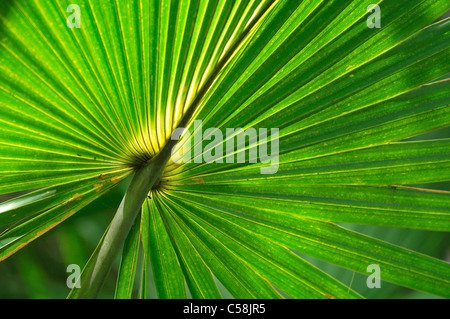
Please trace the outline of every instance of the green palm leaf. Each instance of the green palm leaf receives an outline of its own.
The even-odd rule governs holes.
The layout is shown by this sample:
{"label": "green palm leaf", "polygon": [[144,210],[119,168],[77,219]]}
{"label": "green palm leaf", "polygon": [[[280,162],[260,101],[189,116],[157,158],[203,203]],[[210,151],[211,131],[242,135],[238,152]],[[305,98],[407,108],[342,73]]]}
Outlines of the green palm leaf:
{"label": "green palm leaf", "polygon": [[[447,262],[364,235],[334,223],[345,223],[420,229],[446,232],[450,231],[450,193],[442,190],[425,190],[412,185],[450,180],[450,140],[403,141],[410,137],[450,125],[449,93],[450,19],[433,22],[450,8],[445,1],[378,1],[382,14],[382,28],[368,28],[366,22],[371,1],[207,0],[157,1],[79,0],[81,27],[68,28],[68,1],[17,0],[0,9],[0,193],[31,192],[0,204],[0,226],[7,228],[0,235],[0,261],[7,258],[131,176],[132,181],[115,216],[80,276],[81,288],[72,289],[69,298],[95,298],[122,248],[115,298],[124,298],[149,296],[148,279],[152,273],[158,298],[221,298],[224,294],[222,286],[235,298],[356,298],[363,297],[301,256],[306,255],[364,274],[369,264],[379,264],[385,281],[450,298],[450,267]],[[213,164],[201,160],[217,145],[171,139],[172,132],[181,126],[194,134],[202,133],[194,120],[202,120],[203,128],[279,129],[279,155],[276,174],[260,174],[266,163],[237,163],[228,161],[229,154],[219,154]],[[175,163],[171,157],[172,148],[184,146],[196,155],[190,163]],[[242,149],[249,153],[258,145],[251,141]],[[229,137],[218,146],[222,148],[235,137]]]}

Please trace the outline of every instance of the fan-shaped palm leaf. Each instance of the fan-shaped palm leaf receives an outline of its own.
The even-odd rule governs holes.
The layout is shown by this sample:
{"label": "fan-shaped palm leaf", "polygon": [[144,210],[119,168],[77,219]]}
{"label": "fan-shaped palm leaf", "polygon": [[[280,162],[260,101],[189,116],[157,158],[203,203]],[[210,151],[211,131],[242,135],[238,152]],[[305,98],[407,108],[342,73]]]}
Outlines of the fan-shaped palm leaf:
{"label": "fan-shaped palm leaf", "polygon": [[[140,246],[143,252],[141,297],[147,297],[147,278],[152,270],[159,298],[185,298],[189,294],[195,298],[220,298],[217,280],[236,298],[350,298],[361,296],[303,259],[298,252],[365,274],[369,264],[379,264],[385,281],[443,296],[450,297],[450,266],[446,262],[345,229],[335,222],[450,231],[450,193],[418,189],[406,185],[450,180],[450,140],[401,141],[409,137],[449,125],[450,20],[434,21],[449,9],[447,1],[387,1],[189,0],[157,1],[79,0],[81,28],[68,28],[71,1],[16,0],[7,2],[1,10],[0,41],[0,172],[0,193],[34,190],[0,205],[0,225],[9,227],[0,236],[0,261],[6,258],[113,188],[117,183],[135,174],[115,217],[81,275],[82,289],[74,288],[69,297],[95,297],[124,243],[116,298],[131,298]],[[266,163],[206,163],[200,160],[179,164],[169,158],[176,141],[170,138],[177,126],[199,133],[193,121],[202,120],[203,128],[279,128],[279,168],[275,175],[260,174]],[[367,28],[368,7],[373,1],[382,8],[382,28]],[[194,142],[190,148],[208,153],[212,147]]]}

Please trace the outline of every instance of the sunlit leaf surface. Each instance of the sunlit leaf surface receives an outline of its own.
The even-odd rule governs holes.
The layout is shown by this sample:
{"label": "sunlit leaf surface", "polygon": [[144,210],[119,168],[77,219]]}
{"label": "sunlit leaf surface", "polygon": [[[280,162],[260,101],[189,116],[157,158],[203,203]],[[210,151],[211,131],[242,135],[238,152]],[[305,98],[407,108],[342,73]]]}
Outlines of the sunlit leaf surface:
{"label": "sunlit leaf surface", "polygon": [[[183,119],[192,134],[199,133],[194,120],[202,120],[203,129],[216,127],[224,133],[227,128],[262,129],[279,129],[279,156],[275,174],[260,174],[270,163],[229,162],[224,154],[211,164],[201,159],[213,150],[206,141],[192,143],[187,149],[198,156],[188,163],[167,162],[157,184],[152,187],[124,244],[115,296],[119,298],[132,298],[134,287],[142,298],[149,297],[148,277],[153,277],[158,298],[222,298],[225,290],[235,298],[360,298],[358,293],[301,257],[306,255],[367,275],[367,265],[379,264],[385,281],[450,298],[450,265],[444,261],[350,230],[335,223],[373,225],[446,232],[450,230],[450,192],[421,189],[410,185],[450,180],[450,138],[410,142],[404,139],[450,125],[450,19],[434,22],[450,8],[447,0],[419,0],[378,1],[382,15],[382,28],[367,28],[368,6],[374,1],[204,0],[143,1],[139,0],[79,0],[81,27],[68,28],[71,1],[18,0],[1,3],[0,17],[0,193],[31,192],[0,204],[0,224],[5,230],[0,235],[0,261],[8,257],[112,189],[159,154]],[[244,150],[250,155],[251,145]]]}

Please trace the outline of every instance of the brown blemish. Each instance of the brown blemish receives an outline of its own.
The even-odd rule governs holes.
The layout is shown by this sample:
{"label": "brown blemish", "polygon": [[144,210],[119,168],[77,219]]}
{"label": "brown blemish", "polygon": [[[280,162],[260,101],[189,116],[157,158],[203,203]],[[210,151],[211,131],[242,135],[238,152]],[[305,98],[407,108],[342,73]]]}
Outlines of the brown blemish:
{"label": "brown blemish", "polygon": [[199,178],[189,177],[189,179],[199,184],[205,184],[205,181],[202,179],[204,178],[198,177]]}
{"label": "brown blemish", "polygon": [[98,193],[101,189],[105,184],[106,183],[102,183],[100,184],[95,184],[94,187],[95,188]]}
{"label": "brown blemish", "polygon": [[82,195],[78,194],[77,192],[76,194],[71,197],[71,198],[64,202],[64,205],[66,205],[71,202],[77,200],[77,201],[82,199]]}
{"label": "brown blemish", "polygon": [[115,183],[119,181],[120,177],[118,176],[116,176],[112,178],[111,181],[113,183]]}
{"label": "brown blemish", "polygon": [[69,200],[69,201],[73,201],[77,200],[77,201],[82,199],[82,195],[81,195],[77,193],[70,199]]}

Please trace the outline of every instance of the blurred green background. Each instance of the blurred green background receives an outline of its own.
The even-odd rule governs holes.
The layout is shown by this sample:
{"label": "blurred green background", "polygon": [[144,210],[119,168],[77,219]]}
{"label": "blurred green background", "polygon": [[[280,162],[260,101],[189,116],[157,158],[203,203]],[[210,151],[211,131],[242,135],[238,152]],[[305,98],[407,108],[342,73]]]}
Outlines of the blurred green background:
{"label": "blurred green background", "polygon": [[[103,233],[113,216],[129,183],[129,179],[117,186],[114,190],[95,201],[62,224],[53,229],[12,256],[0,263],[0,299],[17,298],[65,298],[70,291],[65,282],[70,273],[65,272],[69,264],[78,264],[82,268],[95,248]],[[357,225],[342,225],[354,230],[431,256],[450,261],[450,234],[448,233]],[[302,256],[309,261],[368,298],[438,298],[429,294],[417,292],[382,281],[381,288],[368,289],[366,283],[368,274],[359,274],[306,256]],[[119,264],[117,260],[101,293],[99,298],[113,298],[115,285]],[[442,129],[409,139],[411,140],[434,139],[450,137],[450,127]],[[417,185],[413,186],[435,189],[450,190],[450,182]],[[0,195],[0,202],[17,195]],[[231,297],[224,288],[219,285],[225,297]],[[150,291],[150,297],[155,298],[156,294],[153,287]],[[151,288],[153,285],[153,278],[149,278]],[[383,279],[383,269],[381,269],[381,279]],[[136,281],[141,279],[137,276]]]}

